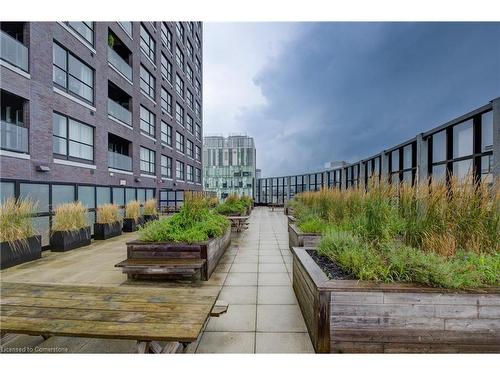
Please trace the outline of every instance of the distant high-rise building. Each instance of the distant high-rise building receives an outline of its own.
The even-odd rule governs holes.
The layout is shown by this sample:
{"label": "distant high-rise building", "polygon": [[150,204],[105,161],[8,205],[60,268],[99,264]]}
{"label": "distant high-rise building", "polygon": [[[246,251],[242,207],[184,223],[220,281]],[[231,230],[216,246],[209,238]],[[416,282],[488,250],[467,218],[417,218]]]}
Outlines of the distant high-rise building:
{"label": "distant high-rise building", "polygon": [[254,186],[256,175],[256,150],[253,138],[245,135],[232,135],[226,138],[222,136],[208,136],[204,137],[203,148],[203,164],[204,190],[216,192],[218,198],[225,199],[228,195],[233,193],[240,196],[244,195],[252,197],[254,194]]}

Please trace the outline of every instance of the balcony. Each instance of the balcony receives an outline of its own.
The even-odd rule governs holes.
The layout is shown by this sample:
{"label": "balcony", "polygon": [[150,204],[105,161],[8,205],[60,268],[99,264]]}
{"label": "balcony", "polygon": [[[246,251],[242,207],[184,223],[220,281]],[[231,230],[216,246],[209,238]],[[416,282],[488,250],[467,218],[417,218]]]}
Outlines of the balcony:
{"label": "balcony", "polygon": [[0,139],[1,149],[11,151],[23,153],[28,153],[28,129],[22,126],[17,125],[9,122],[1,121],[0,124]]}
{"label": "balcony", "polygon": [[128,171],[132,171],[132,158],[129,156],[121,154],[116,152],[108,151],[108,167],[111,168]]}
{"label": "balcony", "polygon": [[108,45],[108,62],[122,74],[130,81],[132,81],[132,67],[114,50],[110,47]]}
{"label": "balcony", "polygon": [[18,41],[6,33],[0,30],[1,45],[0,52],[0,58],[5,61],[14,66],[26,72],[30,71],[28,70],[28,48]]}
{"label": "balcony", "polygon": [[126,124],[127,125],[132,126],[132,113],[124,107],[118,103],[108,98],[108,115]]}

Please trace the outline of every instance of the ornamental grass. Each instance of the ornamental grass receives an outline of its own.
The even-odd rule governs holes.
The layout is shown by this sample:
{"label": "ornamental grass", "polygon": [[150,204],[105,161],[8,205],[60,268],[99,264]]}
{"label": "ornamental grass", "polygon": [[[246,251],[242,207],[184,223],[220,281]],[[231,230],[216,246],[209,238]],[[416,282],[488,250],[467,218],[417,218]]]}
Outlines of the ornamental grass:
{"label": "ornamental grass", "polygon": [[28,238],[36,234],[33,224],[33,216],[36,212],[37,202],[34,201],[28,198],[20,198],[16,200],[15,198],[7,198],[0,206],[0,242],[8,242],[11,246],[17,241],[24,241]]}
{"label": "ornamental grass", "polygon": [[83,228],[87,226],[87,209],[79,200],[74,202],[64,203],[59,205],[55,208],[54,213],[52,224],[52,231],[68,231],[77,230]]}
{"label": "ornamental grass", "polygon": [[103,204],[97,208],[97,214],[96,223],[103,224],[112,224],[119,220],[119,209],[118,205],[114,204]]}

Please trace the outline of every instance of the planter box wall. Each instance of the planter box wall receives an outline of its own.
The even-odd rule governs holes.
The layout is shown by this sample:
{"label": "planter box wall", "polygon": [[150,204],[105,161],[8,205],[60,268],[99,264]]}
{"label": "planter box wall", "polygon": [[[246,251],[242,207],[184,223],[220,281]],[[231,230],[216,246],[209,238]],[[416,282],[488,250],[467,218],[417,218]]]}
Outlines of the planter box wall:
{"label": "planter box wall", "polygon": [[317,247],[321,239],[321,234],[313,233],[305,233],[300,230],[297,225],[296,222],[292,223],[289,222],[288,226],[289,240],[289,246],[291,251],[293,247],[304,247],[313,248]]}
{"label": "planter box wall", "polygon": [[0,242],[0,269],[4,269],[27,262],[41,258],[41,235],[35,235],[22,240],[15,241],[12,245],[7,242]]}
{"label": "planter box wall", "polygon": [[410,284],[383,284],[350,280],[329,280],[316,263],[303,248],[293,248],[293,287],[305,320],[315,351],[323,353],[402,353],[415,352],[438,353],[471,353],[500,352],[500,288],[491,288],[466,292],[426,287]]}
{"label": "planter box wall", "polygon": [[90,226],[87,226],[78,230],[68,231],[55,231],[51,234],[50,239],[50,243],[51,251],[56,252],[62,252],[74,249],[81,247],[91,245],[91,230]]}
{"label": "planter box wall", "polygon": [[121,221],[117,221],[111,224],[107,223],[94,223],[94,240],[105,240],[122,234],[122,225]]}
{"label": "planter box wall", "polygon": [[[288,226],[290,226],[290,224],[296,224],[297,220],[294,216],[290,215],[287,215],[287,218]],[[290,231],[290,228],[287,229]]]}
{"label": "planter box wall", "polygon": [[145,221],[143,217],[139,217],[137,221],[131,218],[124,218],[123,221],[123,232],[133,232],[138,230],[140,225],[144,225]]}

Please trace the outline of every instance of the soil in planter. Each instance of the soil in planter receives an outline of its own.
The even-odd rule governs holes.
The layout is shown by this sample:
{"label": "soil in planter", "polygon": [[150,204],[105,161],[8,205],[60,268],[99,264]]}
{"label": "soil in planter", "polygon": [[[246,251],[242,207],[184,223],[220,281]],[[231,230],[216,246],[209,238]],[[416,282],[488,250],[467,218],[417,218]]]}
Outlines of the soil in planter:
{"label": "soil in planter", "polygon": [[334,262],[330,259],[317,253],[316,251],[312,250],[306,250],[311,257],[325,273],[329,279],[342,280],[356,280],[356,277],[348,272],[347,272],[342,269]]}

